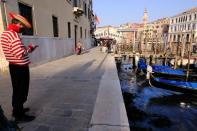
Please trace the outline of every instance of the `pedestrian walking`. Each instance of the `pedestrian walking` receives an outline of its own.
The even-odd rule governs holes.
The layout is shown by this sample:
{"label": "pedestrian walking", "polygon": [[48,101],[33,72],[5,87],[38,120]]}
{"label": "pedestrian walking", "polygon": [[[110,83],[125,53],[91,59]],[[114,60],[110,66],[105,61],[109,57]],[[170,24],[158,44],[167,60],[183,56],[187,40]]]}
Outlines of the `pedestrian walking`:
{"label": "pedestrian walking", "polygon": [[76,50],[77,55],[80,55],[82,50],[82,45],[80,41],[78,41],[76,47],[77,45]]}
{"label": "pedestrian walking", "polygon": [[0,37],[1,39],[0,45],[1,44],[5,57],[9,64],[9,68],[11,79],[13,91],[12,98],[12,102],[13,110],[12,114],[16,121],[19,122],[26,122],[31,121],[35,119],[35,118],[36,117],[25,114],[30,109],[28,108],[24,108],[24,106],[23,106],[27,99],[29,87],[30,76],[29,67],[30,61],[29,57],[29,53],[33,52],[36,47],[38,47],[37,45],[31,44],[29,46],[25,47],[21,40],[20,36],[19,35],[24,28],[31,28],[31,24],[27,21],[27,19],[20,15],[12,13],[8,13],[11,19],[11,23],[10,23],[5,31],[4,30]]}

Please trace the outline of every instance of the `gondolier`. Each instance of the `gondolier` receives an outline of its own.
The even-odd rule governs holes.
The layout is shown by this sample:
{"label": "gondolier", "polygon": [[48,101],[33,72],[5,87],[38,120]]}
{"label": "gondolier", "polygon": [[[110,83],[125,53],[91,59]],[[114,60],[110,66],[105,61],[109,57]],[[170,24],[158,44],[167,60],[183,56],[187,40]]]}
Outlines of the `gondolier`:
{"label": "gondolier", "polygon": [[30,80],[29,68],[30,60],[28,54],[32,52],[37,46],[32,44],[31,44],[27,47],[24,46],[18,33],[20,33],[21,32],[23,28],[31,28],[31,24],[22,16],[17,14],[11,13],[9,13],[10,19],[11,17],[11,22],[8,26],[6,30],[1,34],[1,41],[0,43],[2,47],[2,49],[6,59],[9,63],[9,68],[12,84],[13,89],[12,100],[13,111],[12,114],[15,118],[16,121],[31,121],[36,117],[27,115],[24,113],[30,109],[28,108],[24,108],[23,105],[26,102],[28,94],[29,86],[29,78]]}

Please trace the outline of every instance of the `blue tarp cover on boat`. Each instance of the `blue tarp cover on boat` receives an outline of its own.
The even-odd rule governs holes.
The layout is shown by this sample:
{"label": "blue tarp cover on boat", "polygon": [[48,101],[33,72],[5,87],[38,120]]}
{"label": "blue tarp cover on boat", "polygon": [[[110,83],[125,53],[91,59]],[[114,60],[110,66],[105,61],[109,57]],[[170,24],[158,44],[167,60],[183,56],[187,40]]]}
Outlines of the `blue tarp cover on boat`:
{"label": "blue tarp cover on boat", "polygon": [[[153,65],[152,64],[153,72],[159,72],[169,74],[181,75],[185,75],[185,72],[181,69],[174,69],[167,65],[155,65],[157,64]],[[145,69],[147,69],[147,64],[146,64],[144,59],[140,59],[138,63],[138,68],[143,69],[147,70]]]}
{"label": "blue tarp cover on boat", "polygon": [[156,69],[153,71],[158,72],[170,74],[184,75],[185,75],[185,72],[184,71],[180,69],[166,68],[162,68],[160,69]]}
{"label": "blue tarp cover on boat", "polygon": [[170,80],[159,78],[154,78],[156,81],[169,84],[172,85],[181,86],[182,87],[186,87],[190,88],[197,89],[197,82],[188,82],[180,81]]}
{"label": "blue tarp cover on boat", "polygon": [[166,65],[155,65],[157,64],[151,66],[153,67],[151,68],[155,69],[159,69],[172,68],[170,66]]}
{"label": "blue tarp cover on boat", "polygon": [[138,63],[138,68],[143,69],[147,69],[147,66],[144,59],[140,59]]}
{"label": "blue tarp cover on boat", "polygon": [[153,65],[152,67],[154,72],[158,72],[170,74],[184,75],[186,73],[181,69],[174,69],[169,66],[165,65],[166,66],[160,65]]}

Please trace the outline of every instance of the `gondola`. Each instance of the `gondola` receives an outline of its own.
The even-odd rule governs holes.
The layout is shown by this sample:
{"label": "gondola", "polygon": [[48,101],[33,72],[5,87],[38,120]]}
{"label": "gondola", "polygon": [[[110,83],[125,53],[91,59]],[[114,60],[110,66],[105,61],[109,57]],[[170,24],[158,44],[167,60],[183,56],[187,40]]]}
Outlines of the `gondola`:
{"label": "gondola", "polygon": [[171,79],[156,77],[153,76],[152,73],[151,73],[149,81],[150,85],[156,87],[170,90],[178,92],[193,94],[197,95],[197,81],[192,82],[184,81],[175,80]]}
{"label": "gondola", "polygon": [[[197,76],[196,72],[193,72],[192,69],[190,73],[187,78],[187,72],[185,70],[181,69],[174,69],[167,65],[152,65],[152,69],[154,73],[152,75],[156,77],[160,77],[165,78],[171,79],[170,78],[175,80],[184,81],[187,79],[187,81],[197,81]],[[141,60],[138,63],[138,72],[142,71],[145,75],[147,72],[146,70],[147,66],[144,60],[143,59],[139,59]]]}
{"label": "gondola", "polygon": [[[141,58],[138,63],[138,71],[143,71],[146,75],[147,69],[147,65],[145,61],[146,60]],[[154,64],[153,66],[152,64],[153,71],[157,71],[161,69],[165,69],[172,68],[170,66],[166,65],[160,65]]]}
{"label": "gondola", "polygon": [[190,72],[190,74],[189,74],[187,78],[187,73],[187,72],[181,69],[166,68],[163,68],[159,69],[153,69],[153,73],[154,72],[152,75],[156,77],[159,77],[171,79],[182,81],[185,81],[187,79],[187,81],[194,82],[192,81],[197,81],[197,74]]}

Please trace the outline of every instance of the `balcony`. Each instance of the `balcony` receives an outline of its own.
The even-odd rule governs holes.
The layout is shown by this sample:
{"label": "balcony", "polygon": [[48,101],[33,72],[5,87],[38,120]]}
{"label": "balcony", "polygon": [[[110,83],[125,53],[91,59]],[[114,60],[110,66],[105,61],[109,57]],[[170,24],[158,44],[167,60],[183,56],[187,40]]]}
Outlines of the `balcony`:
{"label": "balcony", "polygon": [[73,9],[73,13],[74,13],[76,17],[82,16],[84,12],[82,8],[78,7],[74,7]]}

